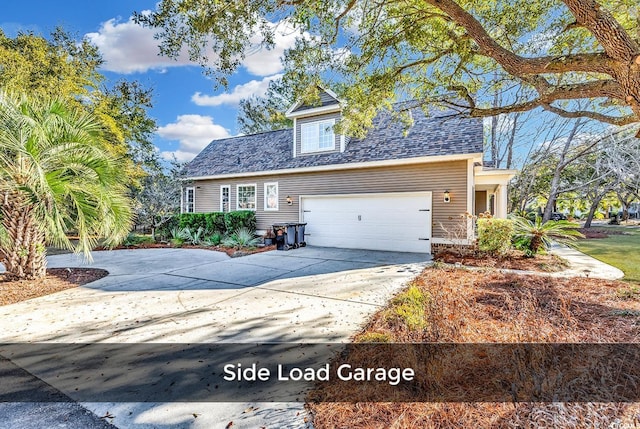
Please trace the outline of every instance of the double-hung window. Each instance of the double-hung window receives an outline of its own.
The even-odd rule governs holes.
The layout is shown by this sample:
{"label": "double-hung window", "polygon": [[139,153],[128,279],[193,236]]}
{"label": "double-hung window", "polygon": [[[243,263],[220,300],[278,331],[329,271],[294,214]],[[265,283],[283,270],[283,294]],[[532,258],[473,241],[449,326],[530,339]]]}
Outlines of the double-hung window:
{"label": "double-hung window", "polygon": [[236,206],[237,210],[256,210],[257,205],[256,202],[257,201],[256,184],[242,184],[237,186],[237,204]]}
{"label": "double-hung window", "polygon": [[335,135],[333,129],[335,122],[334,118],[329,120],[325,120],[301,124],[301,153],[308,153],[335,150]]}
{"label": "double-hung window", "polygon": [[230,211],[230,186],[228,185],[222,185],[220,188],[220,212],[221,212],[225,213]]}
{"label": "double-hung window", "polygon": [[264,211],[277,211],[279,207],[278,202],[278,182],[268,182],[264,184]]}
{"label": "double-hung window", "polygon": [[182,207],[182,213],[193,213],[195,210],[195,187],[186,187],[184,189]]}

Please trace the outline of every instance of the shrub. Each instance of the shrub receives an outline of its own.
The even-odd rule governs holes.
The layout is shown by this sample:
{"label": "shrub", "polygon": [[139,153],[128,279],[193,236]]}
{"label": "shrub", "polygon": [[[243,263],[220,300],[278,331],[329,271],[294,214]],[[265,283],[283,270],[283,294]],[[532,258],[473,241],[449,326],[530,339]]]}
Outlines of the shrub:
{"label": "shrub", "polygon": [[504,255],[511,249],[511,240],[514,230],[513,220],[507,219],[483,218],[477,220],[478,242],[479,250],[486,252],[492,255]]}
{"label": "shrub", "polygon": [[236,247],[238,248],[253,247],[260,243],[261,239],[260,237],[256,237],[254,231],[247,228],[238,228],[234,233],[222,240],[222,245],[226,247]]}
{"label": "shrub", "polygon": [[200,213],[183,213],[178,216],[177,226],[182,229],[187,228],[191,231],[196,231],[200,228],[206,231],[217,232],[223,235],[230,234],[241,228],[246,228],[254,232],[256,225],[255,211],[243,210],[225,213],[220,212]]}
{"label": "shrub", "polygon": [[188,228],[194,231],[201,227],[201,228],[205,229],[207,228],[206,219],[206,213],[181,213],[179,220],[179,226],[181,229]]}
{"label": "shrub", "polygon": [[429,300],[428,296],[423,293],[417,286],[411,285],[407,290],[397,295],[391,302],[391,306],[388,311],[387,318],[393,320],[400,322],[404,325],[411,331],[421,330],[427,327],[427,321],[425,313],[425,308]]}
{"label": "shrub", "polygon": [[361,343],[392,343],[392,338],[389,334],[385,333],[371,332],[367,332],[357,337],[356,342]]}
{"label": "shrub", "polygon": [[534,222],[522,217],[514,217],[514,241],[521,246],[526,246],[529,254],[534,255],[542,251],[547,251],[553,239],[562,244],[570,245],[576,238],[585,238],[578,230],[579,226],[567,221],[548,221],[543,223],[541,218],[538,216]]}
{"label": "shrub", "polygon": [[180,231],[179,236],[181,238],[187,243],[193,245],[198,245],[202,244],[203,238],[208,232],[204,227],[198,227],[197,229],[193,229],[186,227]]}
{"label": "shrub", "polygon": [[207,237],[203,240],[203,244],[207,246],[218,246],[222,241],[222,234],[218,232],[215,233]]}
{"label": "shrub", "polygon": [[182,237],[182,229],[178,227],[173,227],[170,232],[171,236],[170,241],[172,245],[176,247],[180,247],[184,244],[184,240]]}
{"label": "shrub", "polygon": [[217,232],[223,234],[227,232],[225,221],[225,213],[218,212],[205,213],[205,228],[210,231]]}
{"label": "shrub", "polygon": [[226,231],[226,233],[234,232],[241,228],[245,228],[251,231],[254,231],[256,227],[256,221],[255,212],[248,210],[243,210],[241,211],[236,211],[225,213],[224,216]]}
{"label": "shrub", "polygon": [[155,231],[156,238],[160,240],[167,240],[171,238],[171,232],[174,228],[178,228],[180,220],[180,215],[174,215],[159,227]]}
{"label": "shrub", "polygon": [[154,243],[153,239],[149,236],[141,235],[133,233],[129,233],[128,235],[123,242],[122,245],[129,247],[130,246],[136,246],[141,244],[150,243]]}

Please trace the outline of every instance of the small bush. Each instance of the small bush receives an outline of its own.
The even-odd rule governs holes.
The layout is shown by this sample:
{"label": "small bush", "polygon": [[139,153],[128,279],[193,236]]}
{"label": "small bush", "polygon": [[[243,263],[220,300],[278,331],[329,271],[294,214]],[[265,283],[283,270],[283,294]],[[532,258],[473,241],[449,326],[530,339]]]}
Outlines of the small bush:
{"label": "small bush", "polygon": [[261,237],[257,237],[254,231],[247,228],[238,228],[234,233],[222,240],[222,245],[226,247],[240,248],[253,247],[257,246],[261,241]]}
{"label": "small bush", "polygon": [[391,306],[388,310],[387,319],[399,322],[406,326],[411,331],[423,330],[428,324],[425,313],[425,308],[429,299],[417,286],[411,285],[408,289],[395,297],[391,302]]}
{"label": "small bush", "polygon": [[561,244],[570,245],[578,238],[585,238],[578,230],[580,226],[563,220],[542,222],[540,216],[533,222],[525,218],[514,217],[514,242],[520,241],[523,245],[528,245],[529,252],[533,255],[547,251],[553,240]]}
{"label": "small bush", "polygon": [[477,220],[478,240],[479,250],[494,255],[504,255],[511,249],[511,238],[514,232],[514,228],[513,221],[507,219],[483,218]]}
{"label": "small bush", "polygon": [[207,237],[203,240],[203,244],[207,246],[217,246],[222,242],[223,236],[218,232]]}
{"label": "small bush", "polygon": [[184,244],[184,240],[182,237],[182,229],[178,227],[173,227],[170,232],[171,236],[170,240],[171,244],[175,247],[180,247]]}
{"label": "small bush", "polygon": [[632,285],[627,288],[617,290],[617,295],[620,299],[629,300],[633,300],[640,299],[640,286]]}
{"label": "small bush", "polygon": [[130,246],[136,246],[141,244],[150,243],[154,243],[153,239],[149,236],[141,235],[133,233],[129,233],[128,235],[123,242],[122,245],[129,247]]}
{"label": "small bush", "polygon": [[386,333],[370,332],[366,332],[358,337],[356,340],[357,343],[389,343],[393,341],[392,337]]}
{"label": "small bush", "polygon": [[186,227],[181,230],[179,234],[179,238],[183,239],[187,243],[193,245],[198,245],[202,244],[203,239],[208,232],[205,228],[199,226],[196,230]]}
{"label": "small bush", "polygon": [[254,211],[246,210],[242,210],[240,211],[236,211],[225,213],[225,219],[226,233],[231,233],[236,231],[241,228],[245,228],[251,231],[255,231],[256,227],[256,219]]}
{"label": "small bush", "polygon": [[161,240],[169,240],[171,237],[171,230],[179,227],[180,215],[176,215],[167,220],[163,225],[157,228],[155,232],[156,239]]}

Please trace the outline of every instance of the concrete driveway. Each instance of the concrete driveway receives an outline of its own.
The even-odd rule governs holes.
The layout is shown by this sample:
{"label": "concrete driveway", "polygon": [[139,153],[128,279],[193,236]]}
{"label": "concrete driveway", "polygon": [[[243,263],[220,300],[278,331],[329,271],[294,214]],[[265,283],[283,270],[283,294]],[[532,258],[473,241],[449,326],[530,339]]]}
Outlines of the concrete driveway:
{"label": "concrete driveway", "polygon": [[[425,266],[428,255],[309,247],[285,252],[274,251],[238,258],[229,258],[226,254],[204,250],[159,249],[95,252],[92,266],[107,269],[111,275],[86,286],[0,308],[0,342],[167,343],[252,342],[346,342],[373,313]],[[107,413],[115,417],[110,422],[119,427],[152,428],[223,427],[233,420],[233,427],[303,427],[305,414],[301,403],[261,404],[259,411],[246,413],[247,404],[191,403],[93,403],[84,405],[101,417]],[[49,257],[49,267],[78,267],[84,263],[74,255],[57,255]]]}

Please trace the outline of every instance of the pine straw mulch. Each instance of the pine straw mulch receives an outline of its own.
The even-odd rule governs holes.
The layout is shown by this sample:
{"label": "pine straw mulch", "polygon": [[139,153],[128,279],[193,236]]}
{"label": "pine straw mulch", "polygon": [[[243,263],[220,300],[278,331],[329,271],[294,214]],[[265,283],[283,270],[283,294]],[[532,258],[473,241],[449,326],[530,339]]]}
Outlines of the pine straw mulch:
{"label": "pine straw mulch", "polygon": [[184,244],[179,247],[174,246],[169,243],[140,243],[142,244],[128,246],[120,245],[122,246],[117,246],[111,249],[102,247],[95,248],[94,251],[123,250],[142,249],[165,248],[195,249],[199,249],[222,252],[233,258],[274,250],[277,249],[275,245],[250,248],[239,249],[220,246],[208,246],[188,245]]}
{"label": "pine straw mulch", "polygon": [[[390,306],[379,311],[355,338],[355,342],[378,333],[390,337],[392,342],[409,343],[431,342],[448,343],[515,343],[540,342],[559,343],[628,342],[637,343],[640,338],[640,296],[626,293],[632,286],[623,282],[581,278],[564,279],[541,276],[526,276],[493,272],[479,272],[450,268],[428,268],[413,282],[429,299],[425,309],[426,328],[413,331],[389,315]],[[640,420],[640,403],[625,403],[453,402],[388,403],[384,402],[314,402],[307,403],[317,429],[336,428],[542,428],[636,427]],[[323,389],[337,389],[335,395],[349,395],[339,381],[332,381],[315,388],[308,398],[322,397]],[[456,361],[443,359],[456,372]],[[467,384],[471,390],[477,386],[471,378]],[[383,382],[374,389],[386,388]],[[355,391],[350,398],[358,397]]]}
{"label": "pine straw mulch", "polygon": [[34,280],[7,280],[5,275],[0,273],[0,306],[7,305],[34,298],[50,294],[89,283],[109,275],[107,271],[102,269],[86,268],[52,268],[47,270],[46,278]]}
{"label": "pine straw mulch", "polygon": [[434,261],[452,264],[458,264],[469,266],[487,268],[495,268],[510,269],[528,271],[551,272],[557,272],[562,271],[568,268],[568,263],[563,259],[555,255],[537,255],[534,257],[527,257],[521,252],[515,250],[510,253],[502,257],[488,255],[480,252],[465,255],[461,255],[448,251],[439,252],[434,257]]}
{"label": "pine straw mulch", "polygon": [[601,239],[609,237],[611,235],[625,235],[629,233],[620,229],[608,228],[596,228],[590,227],[592,228],[582,228],[577,230],[582,233],[585,237],[585,239]]}

